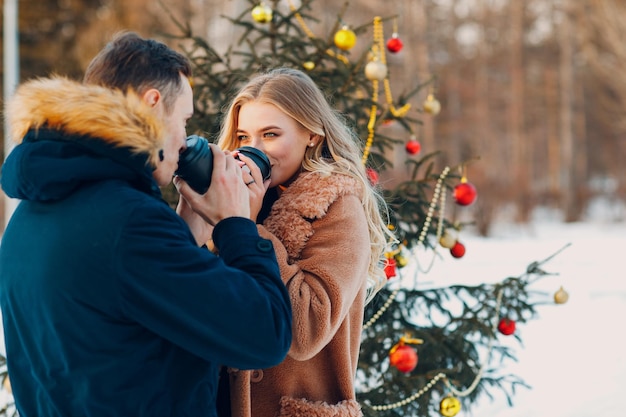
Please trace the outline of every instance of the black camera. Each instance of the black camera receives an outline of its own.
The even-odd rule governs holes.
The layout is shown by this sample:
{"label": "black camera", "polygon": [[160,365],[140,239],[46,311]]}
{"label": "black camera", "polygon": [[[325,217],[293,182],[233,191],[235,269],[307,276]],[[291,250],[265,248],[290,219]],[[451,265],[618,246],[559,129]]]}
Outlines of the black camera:
{"label": "black camera", "polygon": [[[213,167],[213,155],[206,138],[196,135],[190,135],[186,140],[187,147],[179,157],[178,170],[174,173],[185,180],[193,190],[203,195],[210,186]],[[260,168],[264,181],[270,178],[271,170],[270,161],[264,153],[253,147],[245,146],[237,149],[238,152],[252,159],[256,165]]]}

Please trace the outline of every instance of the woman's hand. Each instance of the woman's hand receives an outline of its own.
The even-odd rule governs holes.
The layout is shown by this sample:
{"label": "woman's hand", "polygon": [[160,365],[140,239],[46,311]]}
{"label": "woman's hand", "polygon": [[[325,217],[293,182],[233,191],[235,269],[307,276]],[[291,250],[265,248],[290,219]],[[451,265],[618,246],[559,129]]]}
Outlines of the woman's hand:
{"label": "woman's hand", "polygon": [[269,179],[264,181],[259,167],[255,164],[253,160],[241,153],[234,152],[232,153],[239,158],[238,162],[243,172],[242,177],[249,190],[250,217],[255,223],[262,206],[263,200],[270,183]]}
{"label": "woman's hand", "polygon": [[176,210],[177,214],[187,223],[199,247],[210,241],[212,234],[213,226],[206,222],[200,215],[193,211],[193,210],[182,194],[181,193]]}

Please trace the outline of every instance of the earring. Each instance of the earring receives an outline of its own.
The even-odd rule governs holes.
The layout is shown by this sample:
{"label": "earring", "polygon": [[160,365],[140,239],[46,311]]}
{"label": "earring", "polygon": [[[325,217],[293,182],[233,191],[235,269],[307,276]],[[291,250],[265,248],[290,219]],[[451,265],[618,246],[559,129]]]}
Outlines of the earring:
{"label": "earring", "polygon": [[307,145],[310,147],[314,147],[315,145],[315,143],[313,142],[311,142]]}

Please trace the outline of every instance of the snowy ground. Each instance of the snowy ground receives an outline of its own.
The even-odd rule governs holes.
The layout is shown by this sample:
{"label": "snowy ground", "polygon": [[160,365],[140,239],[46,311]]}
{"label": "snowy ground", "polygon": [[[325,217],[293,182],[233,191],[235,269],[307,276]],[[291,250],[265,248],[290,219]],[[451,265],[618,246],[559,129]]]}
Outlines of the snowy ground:
{"label": "snowy ground", "polygon": [[[624,272],[626,253],[626,221],[621,208],[619,214],[603,212],[584,223],[566,224],[544,215],[530,225],[513,225],[509,223],[496,227],[489,238],[476,237],[469,231],[461,232],[460,239],[468,249],[463,259],[455,259],[440,249],[441,258],[436,258],[429,272],[418,276],[420,285],[444,286],[458,283],[473,284],[484,282],[497,282],[509,276],[519,276],[530,262],[542,260],[557,252],[567,245],[572,244],[544,265],[544,269],[559,275],[544,277],[533,285],[533,289],[545,291],[547,301],[561,285],[569,294],[569,301],[562,305],[551,304],[538,307],[539,318],[517,327],[524,346],[511,339],[518,361],[508,365],[504,371],[521,377],[531,386],[531,390],[521,389],[515,394],[513,408],[508,405],[503,393],[496,391],[493,403],[487,398],[470,411],[462,410],[457,416],[538,417],[621,417],[626,415],[621,396],[626,388],[626,355],[624,351],[624,332],[626,316],[626,277]],[[426,267],[431,258],[417,253],[420,264]]]}
{"label": "snowy ground", "polygon": [[[506,365],[505,372],[520,376],[532,389],[518,389],[513,401],[513,407],[509,406],[503,393],[496,391],[494,402],[486,398],[464,415],[510,417],[621,417],[626,415],[621,396],[626,388],[626,355],[624,351],[624,334],[626,314],[626,277],[624,272],[626,243],[626,221],[620,216],[622,221],[598,220],[574,224],[567,224],[551,221],[536,221],[531,225],[519,226],[510,224],[496,227],[492,237],[482,238],[462,231],[459,237],[468,250],[462,259],[454,259],[445,252],[437,259],[429,272],[417,277],[427,285],[476,284],[483,282],[497,282],[507,277],[521,275],[530,262],[543,260],[567,245],[572,244],[544,265],[544,270],[559,274],[542,278],[531,286],[545,292],[547,301],[562,285],[569,294],[569,301],[564,305],[549,304],[538,307],[539,317],[517,328],[524,346],[511,339],[519,362]],[[424,256],[419,264],[426,264]]]}

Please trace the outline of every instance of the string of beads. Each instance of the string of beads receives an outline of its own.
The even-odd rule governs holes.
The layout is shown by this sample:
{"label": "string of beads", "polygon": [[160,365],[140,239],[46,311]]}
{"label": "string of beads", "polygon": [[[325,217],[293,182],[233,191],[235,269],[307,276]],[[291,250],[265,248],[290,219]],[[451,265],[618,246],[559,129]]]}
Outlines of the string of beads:
{"label": "string of beads", "polygon": [[[443,232],[443,226],[445,215],[446,192],[442,192],[443,183],[449,172],[450,168],[446,166],[440,175],[436,184],[434,192],[427,213],[424,225],[420,233],[418,240],[421,244],[425,239],[432,221],[432,217],[436,206],[439,199],[439,213],[438,222],[435,239],[435,248],[441,237]],[[416,259],[418,270],[424,273],[428,273],[434,264],[435,257],[437,256],[437,251],[435,249],[432,257],[429,265],[424,270]]]}
{"label": "string of beads", "polygon": [[[438,200],[440,200],[440,213],[436,241],[441,237],[445,207],[445,193],[441,192],[443,187],[443,183],[450,169],[447,165],[440,175],[436,184],[434,192],[428,209],[426,218],[418,238],[418,244],[422,245],[426,239],[428,230],[432,221],[432,217]],[[384,313],[395,299],[399,291],[397,287],[390,295],[386,302],[381,307],[363,326],[364,331],[376,322]],[[431,264],[428,269],[431,267],[434,262],[435,253],[432,259]]]}
{"label": "string of beads", "polygon": [[[491,337],[488,343],[486,356],[473,381],[465,390],[458,390],[447,378],[445,373],[441,372],[434,376],[427,384],[414,394],[402,400],[391,404],[379,405],[369,405],[373,410],[380,411],[395,409],[406,405],[418,399],[432,388],[439,380],[443,379],[448,389],[456,396],[463,397],[470,395],[476,388],[482,378],[485,369],[490,360],[495,337]],[[439,201],[440,214],[436,237],[438,242],[443,230],[443,222],[445,206],[445,197],[446,193],[442,191],[444,181],[449,172],[450,168],[446,166],[439,177],[429,207],[425,221],[418,238],[418,243],[422,245],[428,233],[437,202]],[[384,313],[395,299],[401,288],[396,288],[391,294],[384,304],[363,326],[364,330],[372,326]],[[495,318],[492,324],[492,334],[496,335],[497,325],[499,319],[502,297],[502,288],[497,293],[496,305],[495,309],[496,313]],[[428,269],[432,267],[434,260],[434,256]]]}
{"label": "string of beads", "polygon": [[[441,372],[434,376],[427,384],[414,394],[402,400],[391,404],[379,405],[369,405],[373,410],[380,411],[395,409],[406,405],[418,399],[427,392],[441,379],[443,379],[448,389],[455,395],[459,397],[464,397],[470,395],[476,388],[482,378],[485,369],[490,359],[493,347],[493,342],[496,337],[491,337],[488,344],[487,353],[485,359],[482,364],[473,381],[466,389],[461,391],[454,387],[447,377],[445,373]],[[492,324],[492,333],[495,335],[499,318],[502,296],[502,289],[500,289],[497,294],[495,319]]]}
{"label": "string of beads", "polygon": [[443,373],[438,373],[422,388],[414,394],[402,400],[392,404],[382,405],[376,405],[370,406],[373,410],[380,411],[390,410],[404,406],[416,400],[431,389],[439,380],[447,376]]}

